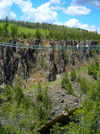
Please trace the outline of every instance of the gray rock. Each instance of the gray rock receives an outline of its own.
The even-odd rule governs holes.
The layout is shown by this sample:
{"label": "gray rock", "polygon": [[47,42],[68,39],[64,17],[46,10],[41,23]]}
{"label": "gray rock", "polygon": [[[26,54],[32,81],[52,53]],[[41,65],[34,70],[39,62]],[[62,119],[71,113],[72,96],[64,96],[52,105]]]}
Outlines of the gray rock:
{"label": "gray rock", "polygon": [[79,99],[78,98],[74,98],[74,101],[77,103],[79,103]]}
{"label": "gray rock", "polygon": [[63,99],[59,101],[61,102],[59,103],[64,103],[64,99]]}
{"label": "gray rock", "polygon": [[0,93],[3,93],[4,91],[4,85],[0,85]]}
{"label": "gray rock", "polygon": [[61,94],[64,98],[65,94],[65,93],[61,93]]}

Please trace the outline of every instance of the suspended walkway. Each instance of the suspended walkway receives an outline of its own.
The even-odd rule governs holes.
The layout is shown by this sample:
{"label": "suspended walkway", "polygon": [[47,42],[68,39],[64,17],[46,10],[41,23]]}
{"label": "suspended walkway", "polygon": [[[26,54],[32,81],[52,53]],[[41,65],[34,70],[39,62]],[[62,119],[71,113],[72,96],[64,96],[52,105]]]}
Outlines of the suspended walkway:
{"label": "suspended walkway", "polygon": [[58,50],[100,50],[100,45],[90,46],[86,45],[88,46],[50,46],[36,45],[26,45],[22,44],[24,45],[20,44],[14,44],[8,43],[0,42],[0,45],[4,46],[15,47],[21,48],[34,49],[41,49],[39,50],[43,49],[47,49]]}

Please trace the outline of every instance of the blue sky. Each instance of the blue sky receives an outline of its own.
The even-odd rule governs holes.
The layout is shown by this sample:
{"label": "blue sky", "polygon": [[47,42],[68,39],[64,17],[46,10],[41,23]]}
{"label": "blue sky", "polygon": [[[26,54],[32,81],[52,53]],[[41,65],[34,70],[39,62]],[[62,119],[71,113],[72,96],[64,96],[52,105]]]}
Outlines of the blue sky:
{"label": "blue sky", "polygon": [[23,21],[36,22],[41,22],[39,23],[45,22],[60,25],[64,25],[70,27],[76,27],[84,29],[91,31],[95,31],[97,28],[98,33],[100,33],[100,0],[0,0],[0,19],[5,19],[6,15],[7,17],[8,15],[9,19],[14,19]]}

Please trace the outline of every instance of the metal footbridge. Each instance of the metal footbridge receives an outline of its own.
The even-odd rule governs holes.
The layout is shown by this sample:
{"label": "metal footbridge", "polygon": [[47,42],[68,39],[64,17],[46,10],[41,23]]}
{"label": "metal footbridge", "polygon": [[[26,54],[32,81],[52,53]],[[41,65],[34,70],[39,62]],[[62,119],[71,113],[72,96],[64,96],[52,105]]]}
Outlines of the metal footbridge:
{"label": "metal footbridge", "polygon": [[88,46],[90,45],[82,46],[77,46],[79,45],[75,46],[50,46],[36,45],[28,45],[22,44],[24,45],[20,44],[14,44],[2,42],[0,42],[1,47],[2,46],[15,47],[21,48],[34,49],[41,49],[39,50],[43,49],[47,49],[58,50],[100,50],[100,45],[96,45]]}

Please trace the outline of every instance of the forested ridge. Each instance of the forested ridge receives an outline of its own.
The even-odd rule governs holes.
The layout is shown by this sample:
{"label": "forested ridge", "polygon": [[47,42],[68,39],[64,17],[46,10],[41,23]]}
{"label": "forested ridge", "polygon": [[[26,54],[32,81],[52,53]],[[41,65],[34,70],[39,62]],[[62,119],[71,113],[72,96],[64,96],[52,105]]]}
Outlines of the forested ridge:
{"label": "forested ridge", "polygon": [[83,40],[83,41],[92,40],[100,40],[100,34],[97,33],[97,29],[95,32],[88,31],[83,29],[74,28],[70,28],[66,26],[54,25],[55,24],[44,23],[46,22],[42,23],[38,23],[40,22],[34,23],[36,22],[32,23],[27,21],[27,22],[22,21],[10,20],[9,20],[7,16],[5,20],[0,20],[0,37],[13,38],[20,38],[24,39],[29,38],[46,39],[50,39],[63,40],[71,40],[76,41],[74,40],[78,41]]}

